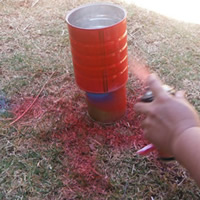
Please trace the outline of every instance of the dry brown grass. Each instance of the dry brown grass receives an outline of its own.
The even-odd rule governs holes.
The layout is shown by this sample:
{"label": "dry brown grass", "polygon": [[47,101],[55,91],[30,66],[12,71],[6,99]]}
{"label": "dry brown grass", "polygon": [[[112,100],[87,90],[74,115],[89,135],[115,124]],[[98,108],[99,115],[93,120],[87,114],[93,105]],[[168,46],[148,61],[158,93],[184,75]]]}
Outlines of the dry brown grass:
{"label": "dry brown grass", "polygon": [[[141,199],[145,200],[154,199],[200,199],[199,190],[186,171],[176,162],[166,164],[159,162],[154,154],[148,157],[138,157],[135,152],[137,148],[141,147],[144,143],[140,126],[141,118],[134,113],[133,106],[136,98],[141,92],[141,84],[130,72],[127,87],[128,106],[127,114],[122,120],[110,126],[105,126],[94,122],[88,119],[84,93],[78,89],[75,83],[71,58],[67,28],[65,21],[66,12],[89,0],[74,0],[70,1],[56,0],[42,0],[36,1],[32,0],[1,0],[0,5],[0,18],[1,22],[0,43],[0,89],[6,97],[9,108],[6,112],[0,114],[0,199],[27,199],[34,200],[38,199],[67,200],[83,199],[88,200]],[[144,61],[150,66],[150,70],[159,74],[163,81],[180,89],[186,90],[189,99],[200,113],[200,75],[200,26],[175,21],[145,10],[138,8],[133,5],[127,5],[122,1],[116,0],[112,2],[120,4],[128,10],[128,32],[129,58],[135,57]],[[26,115],[11,127],[7,124],[21,114],[34,99],[52,72],[55,72],[43,90],[39,98]],[[89,172],[85,169],[93,166]],[[130,140],[133,135],[135,140]]]}

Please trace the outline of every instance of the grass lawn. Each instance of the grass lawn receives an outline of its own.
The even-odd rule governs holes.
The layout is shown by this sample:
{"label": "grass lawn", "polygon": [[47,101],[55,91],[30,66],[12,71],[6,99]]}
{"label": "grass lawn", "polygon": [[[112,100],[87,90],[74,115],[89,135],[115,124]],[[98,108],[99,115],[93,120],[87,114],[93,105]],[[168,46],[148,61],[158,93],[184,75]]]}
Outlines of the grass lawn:
{"label": "grass lawn", "polygon": [[[157,156],[154,152],[147,157],[141,157],[136,154],[137,150],[147,143],[142,136],[141,122],[143,117],[135,113],[133,107],[138,96],[142,94],[143,84],[129,71],[129,79],[127,85],[127,113],[121,120],[110,125],[105,125],[92,121],[87,114],[87,106],[85,100],[85,94],[76,86],[75,82],[71,57],[69,39],[65,17],[68,11],[81,4],[89,2],[89,0],[0,0],[0,23],[1,27],[0,36],[0,200],[89,200],[161,200],[200,199],[200,191],[185,169],[176,162],[164,163],[157,160]],[[127,10],[128,48],[130,63],[129,67],[132,68],[132,59],[139,59],[149,66],[150,71],[157,73],[165,83],[174,86],[177,90],[182,89],[186,91],[188,99],[200,113],[200,25],[189,24],[173,20],[157,14],[117,0],[111,1],[122,6]],[[29,110],[21,118],[17,119],[25,110]]]}

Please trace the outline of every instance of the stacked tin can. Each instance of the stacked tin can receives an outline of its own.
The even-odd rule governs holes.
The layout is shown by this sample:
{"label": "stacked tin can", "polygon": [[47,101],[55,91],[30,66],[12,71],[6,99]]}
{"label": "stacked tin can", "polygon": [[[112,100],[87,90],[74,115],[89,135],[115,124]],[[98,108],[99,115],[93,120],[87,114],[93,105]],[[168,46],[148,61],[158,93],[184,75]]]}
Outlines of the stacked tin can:
{"label": "stacked tin can", "polygon": [[66,19],[68,26],[72,57],[75,77],[76,82],[79,87],[86,92],[86,98],[88,106],[88,113],[94,120],[105,123],[113,122],[121,118],[126,113],[126,83],[128,79],[128,66],[127,43],[126,12],[124,9],[117,5],[106,3],[95,3],[93,4],[88,4],[74,9],[67,15]]}

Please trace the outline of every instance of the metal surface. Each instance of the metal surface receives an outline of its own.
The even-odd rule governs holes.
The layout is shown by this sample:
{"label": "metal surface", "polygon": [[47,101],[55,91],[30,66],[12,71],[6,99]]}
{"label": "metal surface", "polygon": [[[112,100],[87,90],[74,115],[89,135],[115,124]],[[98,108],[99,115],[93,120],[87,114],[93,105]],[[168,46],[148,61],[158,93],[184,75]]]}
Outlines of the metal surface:
{"label": "metal surface", "polygon": [[67,23],[74,27],[84,29],[98,29],[112,26],[120,22],[124,19],[126,18],[126,11],[122,8],[116,5],[107,3],[96,3],[92,4],[88,4],[80,7],[73,10],[67,15],[66,19]]}
{"label": "metal surface", "polygon": [[68,26],[71,48],[75,78],[78,86],[85,91],[93,93],[101,93],[115,91],[126,84],[128,77],[128,67],[127,44],[126,15],[126,11],[122,8],[113,4],[101,3],[95,3],[82,6],[73,10],[67,15],[66,19]]}
{"label": "metal surface", "polygon": [[[146,103],[151,102],[155,99],[154,98],[152,91],[148,88],[147,88],[145,93],[140,99],[141,102],[148,102]],[[165,91],[172,95],[176,94],[175,93],[175,90],[171,87],[167,85],[164,85],[162,86]]]}
{"label": "metal surface", "polygon": [[99,93],[101,94],[93,93],[86,93],[86,97],[88,106],[88,112],[91,118],[96,121],[104,123],[111,123],[119,119],[125,114],[126,110],[126,103],[127,105],[126,98],[126,88],[125,86],[113,92],[107,93]]}

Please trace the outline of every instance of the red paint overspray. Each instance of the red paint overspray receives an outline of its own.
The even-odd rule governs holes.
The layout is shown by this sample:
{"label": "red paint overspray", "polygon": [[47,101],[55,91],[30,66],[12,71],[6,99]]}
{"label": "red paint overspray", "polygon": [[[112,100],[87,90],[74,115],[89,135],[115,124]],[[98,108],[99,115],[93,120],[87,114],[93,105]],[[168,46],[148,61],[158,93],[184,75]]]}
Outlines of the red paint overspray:
{"label": "red paint overspray", "polygon": [[[99,149],[109,148],[110,150],[114,150],[123,151],[133,147],[137,141],[141,140],[139,132],[141,131],[139,124],[140,118],[136,119],[135,115],[132,111],[133,104],[133,99],[128,105],[128,113],[124,119],[113,125],[107,126],[102,125],[98,123],[92,121],[86,116],[80,116],[80,113],[83,113],[83,107],[80,111],[80,107],[76,107],[76,110],[73,110],[73,106],[68,107],[72,110],[67,112],[71,113],[66,117],[66,127],[64,128],[66,131],[54,134],[54,136],[60,139],[64,145],[64,149],[68,158],[69,165],[72,166],[66,170],[67,174],[66,175],[68,178],[70,175],[73,180],[69,186],[76,192],[80,192],[84,193],[88,195],[92,195],[93,193],[102,195],[105,194],[112,189],[112,185],[110,182],[110,178],[109,174],[106,174],[103,169],[99,168],[98,159],[99,152],[98,154]],[[126,131],[120,131],[122,127],[129,133],[123,133]]]}
{"label": "red paint overspray", "polygon": [[[35,98],[33,97],[24,97],[19,100],[19,98],[15,104],[14,101],[12,105],[11,106],[11,111],[15,116],[16,118],[22,115],[27,108],[31,105]],[[31,107],[30,110],[24,115],[22,122],[25,119],[29,118],[36,119],[40,117],[44,114],[45,110],[42,109],[42,105],[45,100],[41,98],[39,98],[34,105],[32,109]]]}
{"label": "red paint overspray", "polygon": [[146,83],[147,78],[150,74],[150,71],[148,66],[146,66],[144,61],[140,60],[140,61],[136,58],[132,58],[130,59],[129,60],[129,71],[135,76],[144,84]]}
{"label": "red paint overspray", "polygon": [[[130,79],[131,86],[135,90],[127,90],[127,114],[119,121],[108,126],[94,122],[86,115],[87,109],[85,102],[85,93],[81,92],[76,86],[73,79],[69,75],[61,77],[58,74],[49,84],[47,90],[51,91],[47,97],[40,97],[28,113],[19,121],[14,125],[19,126],[25,124],[40,130],[40,127],[44,127],[41,132],[39,131],[40,136],[38,139],[42,146],[52,146],[48,143],[56,143],[56,146],[63,148],[67,165],[62,175],[64,187],[62,191],[64,192],[67,199],[73,198],[77,194],[79,194],[87,199],[93,195],[102,196],[112,190],[112,186],[110,174],[105,171],[102,167],[100,157],[101,153],[98,151],[107,151],[115,154],[116,149],[118,153],[123,152],[127,149],[133,148],[133,152],[139,142],[141,147],[143,143],[141,132],[142,134],[142,130],[140,126],[141,117],[135,114],[133,110],[137,95],[141,95],[141,88],[136,85],[140,85],[136,80]],[[20,102],[18,97],[12,101],[16,106],[15,112],[17,116],[27,108],[34,98],[23,98]],[[38,111],[42,111],[39,115],[35,115]],[[34,145],[35,137],[32,142]]]}

